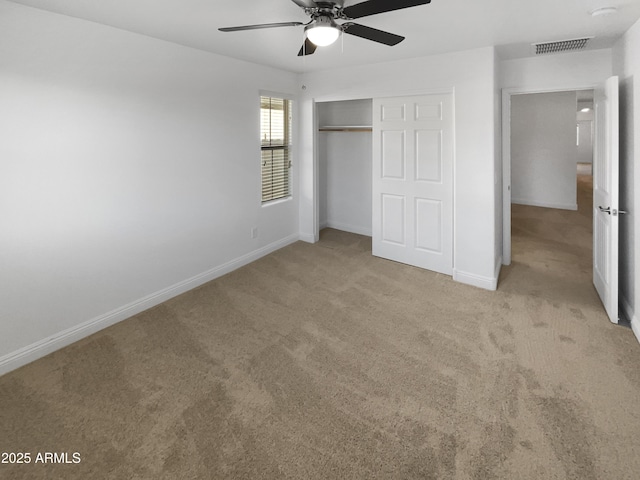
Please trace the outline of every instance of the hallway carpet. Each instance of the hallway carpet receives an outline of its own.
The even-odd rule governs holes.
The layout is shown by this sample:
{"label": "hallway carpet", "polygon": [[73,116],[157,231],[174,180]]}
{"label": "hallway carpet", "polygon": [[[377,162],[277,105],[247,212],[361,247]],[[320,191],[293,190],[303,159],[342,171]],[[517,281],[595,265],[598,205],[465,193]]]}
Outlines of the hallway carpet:
{"label": "hallway carpet", "polygon": [[[574,212],[513,205],[513,265],[503,268],[497,293],[454,283],[450,277],[372,257],[370,238],[327,229],[318,244],[297,243],[0,378],[0,452],[29,452],[31,464],[0,464],[1,479],[578,479],[582,480],[633,479],[640,476],[640,346],[630,330],[610,324],[591,284],[590,206]],[[68,464],[34,463],[38,452],[68,453]]]}

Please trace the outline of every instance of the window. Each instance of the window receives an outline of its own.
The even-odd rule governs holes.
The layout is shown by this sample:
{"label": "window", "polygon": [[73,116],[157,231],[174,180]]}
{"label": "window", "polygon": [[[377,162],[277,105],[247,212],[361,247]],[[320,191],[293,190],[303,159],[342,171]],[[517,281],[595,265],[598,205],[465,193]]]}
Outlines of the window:
{"label": "window", "polygon": [[290,157],[291,141],[291,100],[261,96],[260,101],[261,129],[261,179],[262,203],[291,196],[290,175],[291,161]]}

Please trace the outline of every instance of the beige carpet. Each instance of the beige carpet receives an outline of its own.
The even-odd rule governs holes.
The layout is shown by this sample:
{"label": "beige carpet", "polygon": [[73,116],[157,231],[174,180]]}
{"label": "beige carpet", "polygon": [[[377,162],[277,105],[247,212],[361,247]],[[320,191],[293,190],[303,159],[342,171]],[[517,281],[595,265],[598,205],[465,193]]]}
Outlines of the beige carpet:
{"label": "beige carpet", "polygon": [[319,244],[296,243],[248,266],[0,378],[0,452],[18,452],[79,452],[81,463],[0,465],[2,479],[509,479],[637,479],[640,473],[640,347],[629,329],[609,324],[591,283],[589,207],[582,204],[579,212],[513,206],[513,265],[503,270],[498,292],[489,292],[453,282],[449,277],[372,257],[369,238],[332,230],[323,231]]}

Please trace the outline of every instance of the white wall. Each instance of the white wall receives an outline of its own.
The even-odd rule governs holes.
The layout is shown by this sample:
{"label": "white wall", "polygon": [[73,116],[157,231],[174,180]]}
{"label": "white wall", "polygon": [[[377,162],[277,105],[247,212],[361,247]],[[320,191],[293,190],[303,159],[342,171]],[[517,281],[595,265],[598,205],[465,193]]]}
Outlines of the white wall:
{"label": "white wall", "polygon": [[[260,193],[258,97],[260,89],[296,94],[297,75],[218,56],[88,22],[0,1],[0,219],[0,373],[194,286],[298,238],[298,199],[261,208]],[[257,240],[250,237],[252,226],[260,229]]]}
{"label": "white wall", "polygon": [[593,140],[594,124],[592,120],[577,120],[578,130],[578,144],[575,149],[576,151],[576,162],[580,163],[593,164]]}
{"label": "white wall", "polygon": [[576,161],[579,163],[593,164],[593,142],[594,124],[593,120],[583,120],[577,119],[578,131],[578,144],[576,148]]}
{"label": "white wall", "polygon": [[[586,101],[578,100],[576,116],[576,122],[578,126],[578,144],[576,150],[576,162],[593,164],[593,145],[594,121],[593,100]],[[589,107],[589,111],[583,112],[580,110],[585,107]]]}
{"label": "white wall", "polygon": [[576,190],[576,92],[554,92],[547,93],[515,95],[511,96],[511,169],[512,203],[573,210],[577,209]]}
{"label": "white wall", "polygon": [[[319,215],[321,228],[328,227],[370,236],[372,231],[372,136],[371,132],[353,131],[330,131],[318,133],[318,144],[319,187],[320,210]],[[318,121],[320,126],[370,126],[372,121],[372,99],[317,103]]]}
{"label": "white wall", "polygon": [[494,179],[496,169],[495,140],[495,60],[493,48],[483,48],[469,51],[305,74],[301,77],[305,88],[301,101],[301,106],[305,131],[302,141],[301,186],[301,237],[312,241],[319,226],[316,211],[319,199],[316,161],[317,135],[306,128],[312,124],[316,101],[326,101],[422,94],[453,89],[455,105],[455,139],[454,256],[454,279],[486,288],[495,288],[496,278],[495,228],[497,221],[494,202],[496,193]]}
{"label": "white wall", "polygon": [[546,55],[501,61],[500,66],[501,76],[500,83],[503,88],[513,88],[535,90],[546,90],[579,89],[590,88],[611,76],[612,69],[611,64],[612,56],[611,49],[601,49],[581,52]]}
{"label": "white wall", "polygon": [[318,136],[320,178],[322,186],[320,190],[320,226],[334,228],[354,233],[371,236],[372,228],[372,134],[368,132],[321,132]]}
{"label": "white wall", "polygon": [[620,218],[620,294],[625,313],[631,320],[635,334],[640,341],[640,322],[637,303],[640,298],[640,284],[637,280],[640,274],[640,257],[636,254],[640,249],[640,237],[637,233],[640,228],[640,195],[636,195],[634,191],[640,191],[640,172],[636,166],[640,160],[640,21],[635,24],[614,47],[614,73],[620,77],[620,208],[630,213]]}
{"label": "white wall", "polygon": [[356,100],[351,100],[332,102],[325,102],[317,104],[317,112],[318,122],[320,127],[341,126],[354,126],[371,127],[372,123],[372,99],[358,99]]}

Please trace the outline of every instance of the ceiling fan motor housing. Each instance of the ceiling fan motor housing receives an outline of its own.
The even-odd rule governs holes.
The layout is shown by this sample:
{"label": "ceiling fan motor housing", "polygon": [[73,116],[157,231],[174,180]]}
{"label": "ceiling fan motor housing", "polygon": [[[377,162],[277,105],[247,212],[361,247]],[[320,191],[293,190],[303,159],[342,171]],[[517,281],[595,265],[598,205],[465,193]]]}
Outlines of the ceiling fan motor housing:
{"label": "ceiling fan motor housing", "polygon": [[334,2],[315,2],[317,7],[311,8],[305,8],[305,12],[313,18],[317,16],[325,15],[335,19],[336,18],[344,18],[342,11],[342,7]]}
{"label": "ceiling fan motor housing", "polygon": [[315,15],[312,22],[305,26],[305,31],[311,28],[320,27],[325,27],[334,28],[340,30],[340,26],[336,23],[333,17],[329,15],[321,13],[322,14]]}

